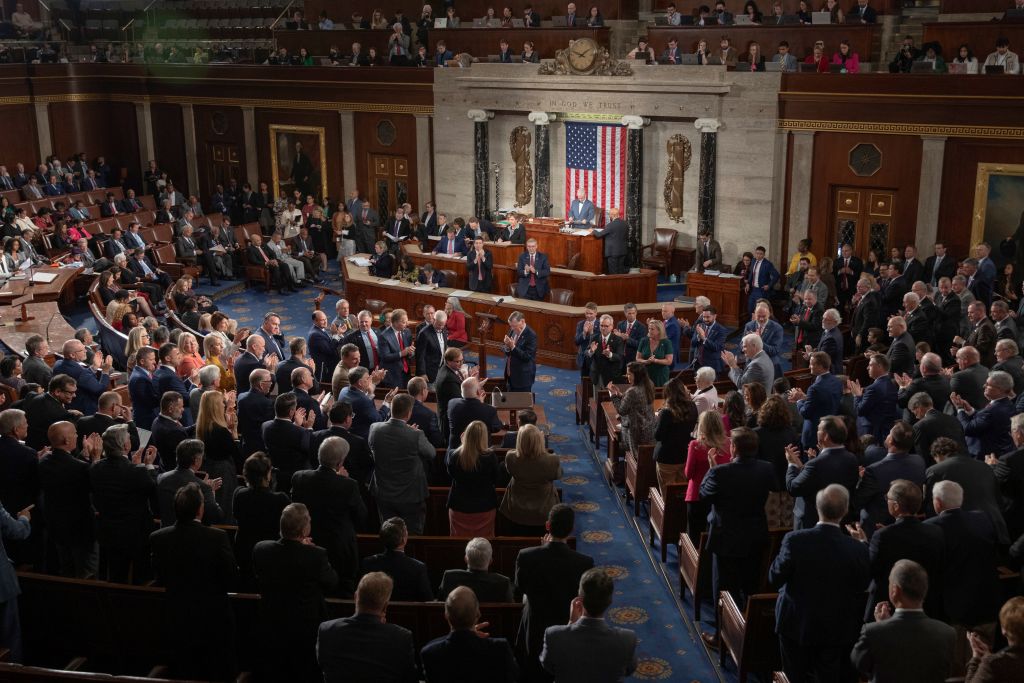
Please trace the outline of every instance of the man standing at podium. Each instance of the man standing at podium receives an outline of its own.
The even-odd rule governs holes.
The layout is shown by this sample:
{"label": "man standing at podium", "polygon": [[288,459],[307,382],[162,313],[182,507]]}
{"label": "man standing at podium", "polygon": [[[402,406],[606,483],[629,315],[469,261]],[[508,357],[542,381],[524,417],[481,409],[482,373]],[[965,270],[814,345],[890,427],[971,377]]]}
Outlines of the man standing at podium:
{"label": "man standing at podium", "polygon": [[519,216],[515,211],[508,214],[508,225],[499,232],[497,241],[512,244],[525,244],[526,240],[525,229],[520,225]]}
{"label": "man standing at podium", "polygon": [[595,206],[590,200],[586,198],[586,191],[582,187],[577,189],[576,199],[571,202],[569,211],[568,220],[573,228],[581,229],[592,228],[596,224],[595,219]]}
{"label": "man standing at podium", "polygon": [[520,311],[515,311],[508,317],[509,331],[503,339],[506,360],[504,373],[508,392],[531,392],[536,373],[537,334],[527,326],[524,315]]}
{"label": "man standing at podium", "polygon": [[526,241],[527,252],[520,254],[517,265],[518,279],[516,293],[517,297],[540,301],[544,301],[549,291],[549,282],[550,268],[546,255],[537,251],[538,244],[536,239],[531,238]]}
{"label": "man standing at podium", "polygon": [[697,272],[703,272],[706,270],[720,270],[722,263],[722,252],[720,244],[715,240],[712,239],[710,233],[706,231],[701,231],[698,235],[698,243]]}
{"label": "man standing at podium", "polygon": [[609,214],[611,221],[602,229],[593,230],[592,237],[604,240],[603,252],[605,263],[605,274],[622,274],[628,272],[628,268],[626,264],[627,252],[627,242],[628,224],[620,218],[620,209],[611,207]]}
{"label": "man standing at podium", "polygon": [[493,256],[490,251],[484,250],[484,239],[476,238],[473,244],[473,248],[467,255],[467,268],[469,289],[472,291],[488,293],[492,290],[493,276]]}

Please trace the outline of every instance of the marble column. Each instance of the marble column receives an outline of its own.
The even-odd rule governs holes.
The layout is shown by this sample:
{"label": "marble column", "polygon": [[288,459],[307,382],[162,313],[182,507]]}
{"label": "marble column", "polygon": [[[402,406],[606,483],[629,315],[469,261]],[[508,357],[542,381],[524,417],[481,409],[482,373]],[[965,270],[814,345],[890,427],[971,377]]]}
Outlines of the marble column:
{"label": "marble column", "polygon": [[148,169],[148,161],[156,159],[155,146],[153,132],[151,109],[149,100],[135,103],[136,120],[139,143],[139,153],[142,169]]}
{"label": "marble column", "polygon": [[34,104],[37,136],[40,159],[44,160],[53,154],[53,150],[51,132],[48,111],[48,103],[36,103]]}
{"label": "marble column", "polygon": [[622,116],[621,124],[627,127],[627,131],[625,207],[618,207],[620,212],[624,210],[624,219],[629,227],[627,238],[628,253],[626,265],[639,265],[639,257],[643,242],[643,168],[644,164],[643,143],[644,139],[643,128],[650,123],[649,119],[633,115]]}
{"label": "marble column", "polygon": [[551,216],[550,173],[550,123],[556,119],[556,115],[551,113],[535,111],[528,114],[528,119],[535,124],[534,149],[534,215],[538,217]]}
{"label": "marble column", "polygon": [[185,146],[185,153],[187,164],[187,170],[188,194],[200,195],[200,185],[197,155],[197,146],[195,124],[193,112],[193,104],[186,103],[181,105]]}
{"label": "marble column", "polygon": [[922,136],[923,143],[916,228],[916,244],[918,252],[923,256],[932,253],[932,249],[937,239],[937,227],[941,194],[941,186],[946,138],[945,136]]}
{"label": "marble column", "polygon": [[489,162],[488,123],[494,116],[494,112],[476,109],[467,111],[468,118],[474,122],[474,212],[477,217],[490,217],[489,184]]}
{"label": "marble column", "polygon": [[807,235],[809,228],[809,219],[812,184],[812,173],[814,149],[814,131],[793,130],[792,135],[792,168],[790,182],[790,201],[788,235],[789,248],[793,248],[797,241]]}
{"label": "marble column", "polygon": [[245,180],[250,183],[255,191],[259,189],[258,185],[259,181],[258,158],[255,123],[254,107],[248,106],[242,106],[244,134],[244,150],[246,161],[246,173]]}
{"label": "marble column", "polygon": [[719,120],[711,118],[702,118],[695,121],[695,126],[701,134],[701,145],[700,168],[698,195],[698,232],[714,233],[715,221],[716,183],[717,161],[717,131],[722,125]]}
{"label": "marble column", "polygon": [[417,171],[417,189],[418,205],[423,206],[427,200],[433,201],[432,159],[431,128],[432,116],[421,114],[415,115],[416,127]]}
{"label": "marble column", "polygon": [[[344,184],[342,195],[346,198],[350,192],[358,188],[355,146],[355,132],[354,111],[340,111],[341,148],[343,152],[341,156],[342,164],[342,180]],[[369,196],[369,188],[363,188],[364,196]]]}

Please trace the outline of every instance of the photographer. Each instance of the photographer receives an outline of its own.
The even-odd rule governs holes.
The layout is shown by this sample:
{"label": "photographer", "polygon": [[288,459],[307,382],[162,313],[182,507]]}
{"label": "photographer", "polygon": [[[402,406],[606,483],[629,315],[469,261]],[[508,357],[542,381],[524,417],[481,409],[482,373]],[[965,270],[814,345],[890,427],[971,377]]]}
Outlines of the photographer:
{"label": "photographer", "polygon": [[905,36],[900,51],[895,58],[889,65],[889,73],[910,73],[913,63],[921,56],[921,52],[915,47],[913,38],[909,36]]}

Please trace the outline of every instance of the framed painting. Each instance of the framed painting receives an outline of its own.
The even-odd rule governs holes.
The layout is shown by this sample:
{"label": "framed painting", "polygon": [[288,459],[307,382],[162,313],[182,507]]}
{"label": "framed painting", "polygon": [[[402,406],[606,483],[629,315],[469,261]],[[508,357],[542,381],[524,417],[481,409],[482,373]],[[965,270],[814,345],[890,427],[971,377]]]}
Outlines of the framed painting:
{"label": "framed painting", "polygon": [[1017,254],[1024,252],[1024,164],[1000,164],[980,163],[978,166],[973,214],[971,240],[972,245],[985,241],[991,245],[994,252],[998,253],[1006,240],[1015,240]]}
{"label": "framed painting", "polygon": [[272,190],[277,198],[290,198],[296,189],[300,190],[304,199],[306,195],[313,195],[318,203],[327,196],[326,139],[324,127],[271,125],[269,129],[272,170]]}

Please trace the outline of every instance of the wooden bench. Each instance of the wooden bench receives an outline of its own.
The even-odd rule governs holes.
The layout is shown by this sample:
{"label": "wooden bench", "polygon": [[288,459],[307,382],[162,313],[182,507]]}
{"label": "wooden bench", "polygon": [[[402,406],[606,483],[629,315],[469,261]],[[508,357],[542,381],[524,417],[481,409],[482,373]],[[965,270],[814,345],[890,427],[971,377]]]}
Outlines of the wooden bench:
{"label": "wooden bench", "polygon": [[627,452],[625,458],[626,503],[632,498],[634,503],[634,515],[639,516],[642,504],[647,501],[652,488],[657,488],[657,479],[653,454],[654,444],[644,444],[639,447],[637,454]]}
{"label": "wooden bench", "polygon": [[727,653],[737,666],[739,683],[745,683],[750,673],[755,673],[760,680],[767,680],[771,672],[781,667],[781,658],[775,628],[775,606],[778,595],[773,593],[751,595],[748,599],[746,607],[742,614],[730,592],[722,591],[719,596],[718,605],[720,648],[720,666],[725,667]]}
{"label": "wooden bench", "polygon": [[685,599],[685,593],[688,589],[692,595],[694,608],[694,622],[700,622],[701,600],[710,591],[711,581],[711,562],[710,553],[705,552],[707,533],[702,533],[696,548],[687,534],[683,531],[679,537],[679,548],[680,596]]}
{"label": "wooden bench", "polygon": [[[649,538],[649,543],[653,544],[656,536],[660,543],[661,562],[666,562],[669,539],[675,542],[686,529],[687,513],[685,499],[687,484],[670,484],[666,486],[664,496],[657,486],[651,486],[649,494],[650,503]],[[677,556],[679,548],[677,544]]]}

